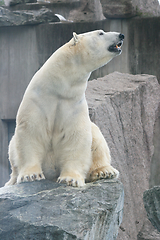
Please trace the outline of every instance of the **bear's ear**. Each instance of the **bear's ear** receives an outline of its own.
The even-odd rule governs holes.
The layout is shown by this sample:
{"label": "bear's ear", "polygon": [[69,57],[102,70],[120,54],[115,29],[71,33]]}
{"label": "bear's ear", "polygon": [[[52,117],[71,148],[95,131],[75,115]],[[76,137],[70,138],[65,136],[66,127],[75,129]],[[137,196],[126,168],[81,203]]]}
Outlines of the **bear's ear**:
{"label": "bear's ear", "polygon": [[73,36],[74,44],[75,46],[78,42],[78,35],[74,32],[73,31]]}

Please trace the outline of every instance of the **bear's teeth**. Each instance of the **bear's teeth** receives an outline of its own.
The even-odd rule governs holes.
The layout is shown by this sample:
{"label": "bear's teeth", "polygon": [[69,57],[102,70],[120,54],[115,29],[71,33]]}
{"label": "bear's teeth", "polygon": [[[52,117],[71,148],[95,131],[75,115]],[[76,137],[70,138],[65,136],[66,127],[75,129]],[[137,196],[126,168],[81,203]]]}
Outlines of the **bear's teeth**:
{"label": "bear's teeth", "polygon": [[117,49],[122,47],[117,45],[116,46]]}

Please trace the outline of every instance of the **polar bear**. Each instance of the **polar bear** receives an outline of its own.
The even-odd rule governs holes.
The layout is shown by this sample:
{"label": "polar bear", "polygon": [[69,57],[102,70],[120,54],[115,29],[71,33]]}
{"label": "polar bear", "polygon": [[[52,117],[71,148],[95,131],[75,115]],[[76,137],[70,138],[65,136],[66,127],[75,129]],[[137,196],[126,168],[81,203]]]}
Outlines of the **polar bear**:
{"label": "polar bear", "polygon": [[11,140],[9,147],[9,158],[12,168],[11,179],[4,185],[12,185],[18,183],[43,179],[56,180],[60,183],[66,183],[67,185],[80,187],[85,185],[85,182],[93,181],[104,178],[114,178],[118,177],[119,172],[111,166],[111,158],[109,148],[102,134],[99,129],[90,119],[85,94],[88,80],[92,71],[108,63],[114,57],[121,53],[121,47],[123,43],[124,35],[116,32],[105,32],[102,30],[98,30],[81,34],[73,33],[73,38],[67,43],[58,49],[35,74],[32,79],[26,90],[17,114],[15,133]]}

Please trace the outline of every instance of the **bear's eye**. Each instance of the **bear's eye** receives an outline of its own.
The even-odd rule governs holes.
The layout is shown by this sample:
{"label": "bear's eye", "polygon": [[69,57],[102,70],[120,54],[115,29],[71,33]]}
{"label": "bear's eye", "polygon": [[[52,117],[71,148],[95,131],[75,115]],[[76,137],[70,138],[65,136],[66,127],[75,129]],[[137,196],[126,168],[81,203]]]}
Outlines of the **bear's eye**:
{"label": "bear's eye", "polygon": [[104,33],[102,32],[100,32],[99,35],[104,35]]}

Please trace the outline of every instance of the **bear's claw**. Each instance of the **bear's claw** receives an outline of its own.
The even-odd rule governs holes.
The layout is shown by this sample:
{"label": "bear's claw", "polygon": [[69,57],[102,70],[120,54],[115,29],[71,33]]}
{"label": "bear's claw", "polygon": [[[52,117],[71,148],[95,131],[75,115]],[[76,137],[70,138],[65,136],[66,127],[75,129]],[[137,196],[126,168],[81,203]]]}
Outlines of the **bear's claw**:
{"label": "bear's claw", "polygon": [[89,180],[92,181],[98,180],[101,179],[109,179],[118,178],[119,174],[118,170],[117,170],[111,166],[104,166],[106,167],[102,167],[95,170],[91,172],[90,177],[89,175]]}
{"label": "bear's claw", "polygon": [[82,179],[77,180],[73,178],[69,177],[59,177],[57,180],[58,183],[65,183],[69,186],[77,187],[81,187],[85,185],[84,181],[80,180]]}
{"label": "bear's claw", "polygon": [[43,173],[37,173],[39,174],[35,173],[31,173],[33,174],[27,174],[19,176],[18,175],[17,182],[18,183],[25,182],[29,182],[39,180],[45,179],[45,177]]}

